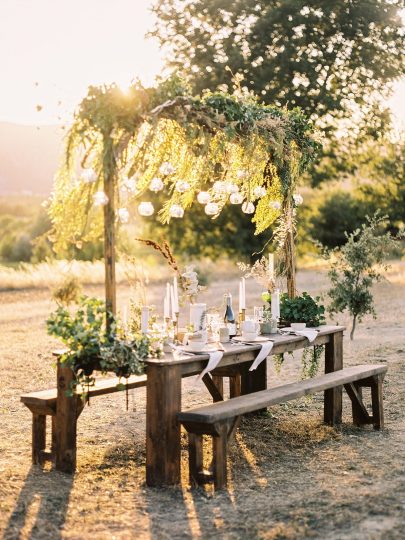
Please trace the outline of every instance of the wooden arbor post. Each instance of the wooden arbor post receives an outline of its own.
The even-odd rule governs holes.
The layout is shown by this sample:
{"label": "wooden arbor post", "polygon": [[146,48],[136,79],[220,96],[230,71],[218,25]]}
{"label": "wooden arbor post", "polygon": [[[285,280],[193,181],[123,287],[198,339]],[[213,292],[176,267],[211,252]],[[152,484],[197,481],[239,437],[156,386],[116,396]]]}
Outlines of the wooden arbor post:
{"label": "wooden arbor post", "polygon": [[287,291],[289,298],[294,298],[296,295],[296,286],[295,263],[295,256],[294,233],[292,209],[290,200],[285,200],[283,207],[283,211],[286,218],[286,222],[287,230],[284,245],[284,256],[285,272],[287,284]]}
{"label": "wooden arbor post", "polygon": [[[108,198],[108,202],[104,207],[104,248],[105,270],[105,290],[106,310],[114,315],[116,314],[116,285],[115,264],[116,260],[115,247],[115,226],[114,176],[112,171],[104,177],[104,191]],[[109,317],[107,317],[107,330],[111,322]]]}

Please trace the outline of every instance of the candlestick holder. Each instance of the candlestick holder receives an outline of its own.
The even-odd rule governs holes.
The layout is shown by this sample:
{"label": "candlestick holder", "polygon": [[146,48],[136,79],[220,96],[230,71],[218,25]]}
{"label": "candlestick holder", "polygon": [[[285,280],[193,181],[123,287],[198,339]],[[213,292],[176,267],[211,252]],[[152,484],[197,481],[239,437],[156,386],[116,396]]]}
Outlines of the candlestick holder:
{"label": "candlestick holder", "polygon": [[170,321],[171,321],[170,317],[165,317],[166,330],[169,331]]}
{"label": "candlestick holder", "polygon": [[179,312],[175,312],[175,320],[173,321],[174,329],[174,334],[175,340],[178,339],[179,327]]}
{"label": "candlestick holder", "polygon": [[239,321],[242,322],[246,320],[246,309],[244,308],[240,311],[239,316]]}

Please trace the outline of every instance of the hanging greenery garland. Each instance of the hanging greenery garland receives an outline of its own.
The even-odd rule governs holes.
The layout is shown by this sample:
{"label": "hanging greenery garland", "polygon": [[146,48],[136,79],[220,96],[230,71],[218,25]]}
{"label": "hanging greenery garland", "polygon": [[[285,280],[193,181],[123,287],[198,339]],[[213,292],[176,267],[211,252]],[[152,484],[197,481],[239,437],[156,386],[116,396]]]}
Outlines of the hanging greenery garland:
{"label": "hanging greenery garland", "polygon": [[[52,238],[56,252],[65,252],[71,243],[80,248],[82,242],[100,239],[103,233],[103,206],[109,202],[104,187],[107,181],[113,182],[116,221],[126,222],[128,218],[127,205],[137,199],[139,214],[149,216],[157,212],[158,218],[163,224],[181,216],[194,204],[204,204],[206,213],[216,219],[225,204],[240,204],[243,212],[251,214],[257,235],[276,223],[275,237],[280,251],[288,254],[288,237],[294,234],[294,209],[300,201],[295,192],[299,177],[316,157],[320,148],[311,124],[298,108],[290,110],[261,104],[255,96],[236,87],[234,93],[208,92],[201,97],[192,97],[185,84],[178,77],[173,77],[152,88],[146,88],[136,82],[125,92],[115,85],[89,88],[88,94],[79,105],[66,139],[66,150],[63,162],[58,172],[49,210],[53,225]],[[153,193],[163,190],[167,194],[166,200],[160,209],[154,208]]]}

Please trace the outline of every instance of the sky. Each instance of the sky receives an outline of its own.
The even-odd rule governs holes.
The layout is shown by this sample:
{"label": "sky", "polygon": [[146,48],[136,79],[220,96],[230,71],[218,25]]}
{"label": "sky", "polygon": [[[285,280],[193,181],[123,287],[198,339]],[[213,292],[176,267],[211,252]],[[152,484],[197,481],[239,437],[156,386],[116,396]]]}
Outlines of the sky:
{"label": "sky", "polygon": [[[133,78],[139,77],[145,84],[153,84],[154,79],[163,69],[162,55],[155,40],[145,39],[145,33],[153,26],[154,18],[150,12],[151,0],[0,0],[0,121],[37,125],[59,123],[68,121],[74,108],[86,93],[88,86],[114,82],[125,88]],[[399,122],[405,125],[405,81],[398,83],[390,104]],[[40,112],[35,109],[37,105],[43,106]]]}

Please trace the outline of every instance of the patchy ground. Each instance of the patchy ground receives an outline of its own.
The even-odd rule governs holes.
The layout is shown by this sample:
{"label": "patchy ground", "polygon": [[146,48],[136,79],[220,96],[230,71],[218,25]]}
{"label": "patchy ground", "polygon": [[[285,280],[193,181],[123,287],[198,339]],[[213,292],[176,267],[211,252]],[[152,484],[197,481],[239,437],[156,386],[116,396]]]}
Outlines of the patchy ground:
{"label": "patchy ground", "polygon": [[[230,490],[216,495],[210,491],[190,490],[187,481],[187,465],[184,438],[183,483],[180,488],[151,489],[145,486],[145,390],[131,392],[129,412],[125,411],[125,396],[120,394],[95,399],[80,417],[78,441],[78,472],[74,477],[30,466],[30,412],[18,402],[22,392],[54,386],[55,375],[50,352],[57,342],[46,335],[43,321],[53,307],[47,291],[24,291],[0,293],[0,531],[5,539],[114,539],[195,539],[293,539],[306,537],[327,539],[393,539],[405,537],[405,281],[405,266],[401,265],[393,277],[394,283],[382,283],[376,288],[378,321],[368,320],[359,326],[355,341],[351,343],[345,337],[345,365],[379,362],[388,363],[389,369],[385,384],[386,430],[382,433],[350,426],[350,408],[346,396],[342,431],[337,432],[321,425],[322,397],[273,407],[265,417],[245,419],[231,451]],[[269,386],[299,378],[300,363],[297,357],[288,359],[278,377],[269,362]],[[192,380],[185,380],[185,407],[209,401],[208,392]],[[317,293],[325,288],[325,277],[309,270],[299,275],[299,289]],[[214,301],[229,287],[236,293],[237,281],[215,283],[205,294]],[[250,306],[258,302],[258,291],[250,286]],[[152,287],[152,299],[157,303],[163,287]],[[129,290],[121,290],[122,300],[128,296]],[[91,289],[89,293],[101,293],[101,289]],[[342,316],[338,323],[349,323]]]}

